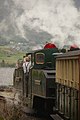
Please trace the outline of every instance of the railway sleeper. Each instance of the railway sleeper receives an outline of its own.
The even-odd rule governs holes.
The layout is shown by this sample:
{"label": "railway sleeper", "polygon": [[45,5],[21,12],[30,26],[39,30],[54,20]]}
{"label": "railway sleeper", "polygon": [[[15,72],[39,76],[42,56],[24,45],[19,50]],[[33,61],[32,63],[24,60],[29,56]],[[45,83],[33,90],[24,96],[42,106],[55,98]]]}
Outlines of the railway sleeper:
{"label": "railway sleeper", "polygon": [[57,120],[65,120],[58,115],[59,114],[53,114],[55,115],[50,115],[52,119]]}

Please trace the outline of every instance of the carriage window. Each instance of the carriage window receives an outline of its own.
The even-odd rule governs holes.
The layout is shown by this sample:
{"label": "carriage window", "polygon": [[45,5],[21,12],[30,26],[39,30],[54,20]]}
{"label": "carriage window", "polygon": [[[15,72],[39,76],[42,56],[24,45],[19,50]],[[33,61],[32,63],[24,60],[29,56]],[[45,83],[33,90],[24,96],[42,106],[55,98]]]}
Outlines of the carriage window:
{"label": "carriage window", "polygon": [[44,64],[45,54],[43,53],[36,53],[36,64]]}

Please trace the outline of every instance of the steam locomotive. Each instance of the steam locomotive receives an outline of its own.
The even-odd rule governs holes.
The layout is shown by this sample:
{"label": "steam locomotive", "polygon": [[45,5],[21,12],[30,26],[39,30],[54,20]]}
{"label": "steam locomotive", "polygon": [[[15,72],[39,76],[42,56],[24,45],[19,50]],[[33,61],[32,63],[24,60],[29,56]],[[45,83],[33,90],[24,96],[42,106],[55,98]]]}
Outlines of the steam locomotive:
{"label": "steam locomotive", "polygon": [[[30,53],[27,53],[31,55],[31,65],[32,63],[29,74],[28,86],[27,84],[24,88],[24,77],[22,68],[16,69],[15,68],[14,77],[14,87],[22,92],[21,93],[23,99],[23,103],[27,106],[37,111],[37,112],[42,114],[45,113],[53,114],[52,117],[53,119],[57,118],[56,114],[60,115],[63,119],[70,120],[79,120],[78,115],[79,110],[78,109],[78,105],[80,100],[79,95],[79,70],[78,66],[79,64],[75,59],[77,58],[75,57],[79,57],[80,51],[77,50],[77,56],[76,55],[76,54],[74,51],[65,53],[63,55],[60,51],[54,44],[48,43],[50,44],[45,45],[44,49],[35,51]],[[73,65],[77,71],[72,72],[73,68]],[[28,95],[26,92],[26,90],[28,87]],[[72,76],[71,77],[70,73],[71,72]],[[73,80],[73,75],[75,76]],[[76,80],[77,80],[78,83],[76,83]],[[75,81],[75,82],[72,83],[72,81]],[[68,61],[71,59],[72,61]],[[25,94],[27,95],[25,96],[24,96]],[[75,105],[75,106],[73,105],[74,103]],[[70,68],[70,70],[72,71],[69,71]],[[77,78],[76,76],[77,73]],[[77,84],[77,88],[76,86]],[[71,58],[72,56],[72,59]]]}

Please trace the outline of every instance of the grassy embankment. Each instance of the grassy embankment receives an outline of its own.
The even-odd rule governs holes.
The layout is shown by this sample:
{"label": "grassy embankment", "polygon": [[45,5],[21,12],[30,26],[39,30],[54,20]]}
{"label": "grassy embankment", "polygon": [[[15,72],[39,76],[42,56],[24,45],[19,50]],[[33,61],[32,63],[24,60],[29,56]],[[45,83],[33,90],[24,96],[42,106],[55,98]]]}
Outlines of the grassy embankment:
{"label": "grassy embankment", "polygon": [[[11,67],[15,66],[16,62],[18,59],[22,59],[24,54],[26,53],[16,51],[6,46],[0,46],[0,66],[13,66]],[[3,65],[4,64],[6,65]]]}

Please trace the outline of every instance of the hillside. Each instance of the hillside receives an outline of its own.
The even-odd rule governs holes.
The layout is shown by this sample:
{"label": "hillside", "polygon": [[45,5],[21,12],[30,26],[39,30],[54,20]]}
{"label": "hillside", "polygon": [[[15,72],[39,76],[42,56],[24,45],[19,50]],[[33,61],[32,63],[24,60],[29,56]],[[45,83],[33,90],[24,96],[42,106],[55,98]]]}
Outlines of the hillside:
{"label": "hillside", "polygon": [[16,62],[18,59],[22,59],[24,54],[26,53],[16,51],[16,52],[12,49],[6,46],[0,46],[0,67],[2,63],[3,64],[6,64],[2,66],[15,66]]}

